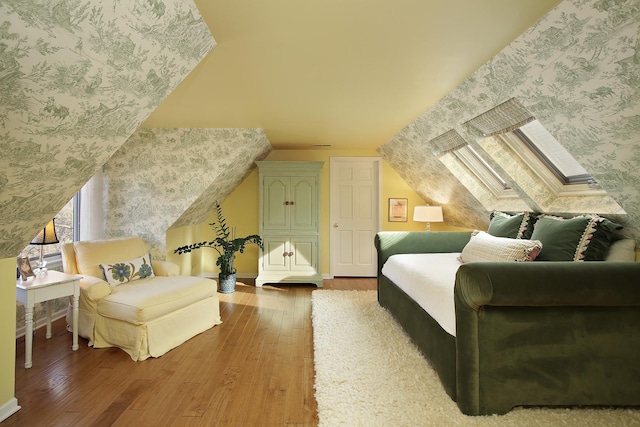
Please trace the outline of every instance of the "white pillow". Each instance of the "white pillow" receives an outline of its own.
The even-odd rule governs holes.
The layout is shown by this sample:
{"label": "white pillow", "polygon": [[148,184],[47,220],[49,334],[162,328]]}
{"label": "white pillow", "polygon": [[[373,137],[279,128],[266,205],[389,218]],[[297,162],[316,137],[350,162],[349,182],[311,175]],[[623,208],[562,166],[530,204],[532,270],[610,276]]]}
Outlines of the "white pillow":
{"label": "white pillow", "polygon": [[496,237],[482,231],[475,230],[472,234],[471,239],[462,251],[458,261],[464,263],[482,261],[516,261],[520,262],[531,261],[535,259],[542,248],[542,243],[537,240],[516,239],[501,237]]}
{"label": "white pillow", "polygon": [[623,239],[612,242],[610,246],[607,254],[604,261],[629,262],[634,262],[636,254],[635,251],[636,247],[636,243],[634,239]]}
{"label": "white pillow", "polygon": [[150,255],[148,252],[145,256],[136,258],[135,259],[107,264],[100,264],[100,268],[103,270],[106,281],[113,287],[132,281],[155,276],[151,264]]}

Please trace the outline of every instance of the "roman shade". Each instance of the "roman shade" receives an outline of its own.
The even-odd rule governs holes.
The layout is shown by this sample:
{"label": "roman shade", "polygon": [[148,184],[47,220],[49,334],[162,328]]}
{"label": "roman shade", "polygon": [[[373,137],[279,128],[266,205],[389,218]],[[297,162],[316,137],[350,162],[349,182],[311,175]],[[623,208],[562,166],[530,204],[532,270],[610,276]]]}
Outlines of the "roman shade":
{"label": "roman shade", "polygon": [[452,129],[451,130],[429,141],[435,148],[435,154],[439,155],[454,151],[467,145],[466,141],[456,130]]}
{"label": "roman shade", "polygon": [[512,98],[464,123],[464,126],[470,127],[474,130],[479,131],[484,137],[492,136],[516,130],[522,126],[536,119],[516,98]]}

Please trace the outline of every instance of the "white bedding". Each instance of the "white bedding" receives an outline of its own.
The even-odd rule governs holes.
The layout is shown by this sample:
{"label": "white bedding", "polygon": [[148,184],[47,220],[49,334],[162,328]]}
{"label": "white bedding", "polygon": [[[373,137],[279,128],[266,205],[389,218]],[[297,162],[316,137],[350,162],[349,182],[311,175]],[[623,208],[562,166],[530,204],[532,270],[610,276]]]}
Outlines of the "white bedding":
{"label": "white bedding", "polygon": [[389,257],[382,269],[382,274],[391,280],[438,322],[443,329],[452,336],[456,335],[454,293],[455,274],[461,264],[458,258],[461,253],[430,253],[428,254],[400,254]]}

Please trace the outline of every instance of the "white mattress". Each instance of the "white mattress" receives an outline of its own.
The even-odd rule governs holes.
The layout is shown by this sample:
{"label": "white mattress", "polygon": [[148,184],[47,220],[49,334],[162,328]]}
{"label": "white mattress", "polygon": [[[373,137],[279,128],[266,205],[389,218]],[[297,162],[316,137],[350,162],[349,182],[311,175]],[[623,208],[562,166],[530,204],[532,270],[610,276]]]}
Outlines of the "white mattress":
{"label": "white mattress", "polygon": [[460,253],[431,253],[429,254],[400,254],[389,257],[382,269],[382,274],[392,281],[434,318],[446,332],[455,337],[456,332],[454,296],[455,273],[461,264],[458,259]]}

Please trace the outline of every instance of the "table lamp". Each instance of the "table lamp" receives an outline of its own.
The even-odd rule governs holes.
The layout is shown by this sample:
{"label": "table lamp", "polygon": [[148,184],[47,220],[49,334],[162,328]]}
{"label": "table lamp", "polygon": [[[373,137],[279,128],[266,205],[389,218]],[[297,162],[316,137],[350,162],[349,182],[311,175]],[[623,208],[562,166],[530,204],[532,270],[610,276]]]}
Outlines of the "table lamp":
{"label": "table lamp", "polygon": [[415,206],[414,210],[413,221],[420,222],[426,222],[426,231],[430,231],[430,222],[443,222],[443,214],[441,206]]}
{"label": "table lamp", "polygon": [[30,243],[32,245],[40,245],[40,256],[38,268],[33,271],[37,275],[47,275],[46,263],[43,259],[43,246],[53,244],[59,243],[58,237],[57,237],[55,229],[55,218],[53,218],[38,234]]}

